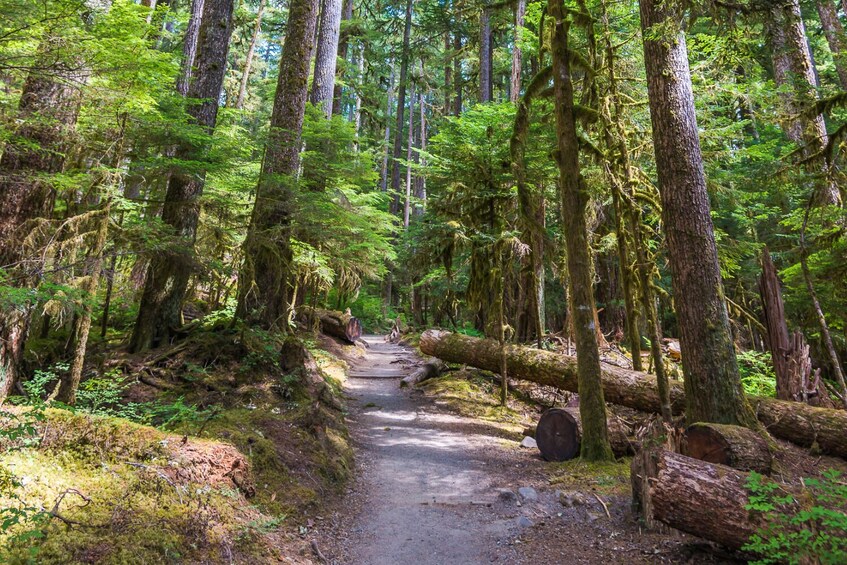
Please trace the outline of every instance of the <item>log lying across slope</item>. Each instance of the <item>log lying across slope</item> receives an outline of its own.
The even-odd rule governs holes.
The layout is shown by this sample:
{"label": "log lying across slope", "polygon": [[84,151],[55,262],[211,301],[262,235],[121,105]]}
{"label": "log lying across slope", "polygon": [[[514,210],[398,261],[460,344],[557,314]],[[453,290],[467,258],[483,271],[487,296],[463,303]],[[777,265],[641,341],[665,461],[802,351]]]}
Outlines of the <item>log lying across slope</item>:
{"label": "log lying across slope", "polygon": [[332,336],[352,344],[361,339],[362,333],[362,327],[360,321],[348,312],[342,312],[318,309],[313,309],[306,307],[299,312],[302,318],[307,319],[312,316],[317,317],[320,321],[320,328],[322,333]]}
{"label": "log lying across slope", "polygon": [[677,529],[705,539],[717,542],[729,548],[740,549],[763,524],[761,518],[745,509],[749,494],[745,486],[749,474],[721,465],[705,462],[659,448],[648,448],[643,450],[633,459],[631,473],[635,503],[639,506],[646,519],[655,519]]}
{"label": "log lying across slope", "polygon": [[[806,447],[814,447],[825,453],[847,459],[847,411],[812,407],[802,403],[758,397],[748,397],[758,418],[772,435]],[[525,380],[574,392],[578,391],[577,365],[575,357],[526,347],[508,346],[506,356],[509,377]],[[495,341],[476,338],[439,330],[428,330],[421,335],[420,349],[425,353],[451,363],[460,363],[495,372],[500,372],[499,344]],[[606,401],[644,411],[660,413],[660,404],[655,376],[602,363],[603,388]],[[673,413],[678,414],[684,410],[684,390],[681,383],[671,382],[670,396]]]}

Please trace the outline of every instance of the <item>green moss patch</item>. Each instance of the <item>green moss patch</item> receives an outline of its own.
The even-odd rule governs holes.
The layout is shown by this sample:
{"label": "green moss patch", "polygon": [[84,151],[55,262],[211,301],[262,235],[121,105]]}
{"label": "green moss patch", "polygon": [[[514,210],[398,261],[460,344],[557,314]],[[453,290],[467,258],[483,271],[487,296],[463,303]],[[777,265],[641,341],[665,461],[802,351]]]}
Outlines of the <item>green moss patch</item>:
{"label": "green moss patch", "polygon": [[613,462],[589,462],[579,459],[558,463],[553,463],[548,467],[550,475],[550,484],[567,489],[583,491],[592,491],[599,494],[614,495],[628,495],[630,491],[630,458],[624,458]]}
{"label": "green moss patch", "polygon": [[465,369],[450,372],[443,376],[425,381],[419,387],[427,396],[435,397],[453,411],[464,416],[492,422],[505,431],[510,439],[520,439],[525,428],[534,424],[538,417],[538,408],[523,396],[515,391],[510,391],[507,407],[500,404],[500,386],[495,376],[471,369]]}

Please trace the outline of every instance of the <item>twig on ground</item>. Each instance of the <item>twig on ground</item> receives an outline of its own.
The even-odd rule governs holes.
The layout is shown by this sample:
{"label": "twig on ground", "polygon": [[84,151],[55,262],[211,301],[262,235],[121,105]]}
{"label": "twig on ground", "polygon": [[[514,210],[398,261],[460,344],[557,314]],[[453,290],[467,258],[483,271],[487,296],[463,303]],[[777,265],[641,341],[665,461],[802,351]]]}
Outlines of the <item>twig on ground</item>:
{"label": "twig on ground", "polygon": [[610,513],[606,504],[596,493],[592,493],[594,497],[598,500],[602,506],[608,518],[611,519]]}
{"label": "twig on ground", "polygon": [[316,540],[311,540],[311,547],[316,556],[321,563],[329,563],[328,559],[323,555],[319,548]]}

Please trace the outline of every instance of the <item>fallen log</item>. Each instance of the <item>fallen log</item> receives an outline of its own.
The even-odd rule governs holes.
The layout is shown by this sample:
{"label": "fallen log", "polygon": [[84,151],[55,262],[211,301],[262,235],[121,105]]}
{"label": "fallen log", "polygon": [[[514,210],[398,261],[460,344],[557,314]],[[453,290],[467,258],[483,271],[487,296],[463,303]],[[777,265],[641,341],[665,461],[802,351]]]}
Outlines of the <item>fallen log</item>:
{"label": "fallen log", "polygon": [[348,312],[343,312],[318,309],[304,308],[301,311],[301,317],[304,318],[318,319],[320,323],[320,329],[322,333],[334,337],[351,344],[355,344],[362,337],[362,327],[360,321]]}
{"label": "fallen log", "polygon": [[679,530],[715,542],[732,549],[740,549],[758,529],[765,525],[761,514],[752,514],[744,507],[748,502],[748,492],[745,486],[748,477],[747,473],[721,465],[709,463],[659,448],[649,448],[641,451],[633,460],[631,467],[631,477],[633,488],[633,501],[648,523],[653,519]]}
{"label": "fallen log", "polygon": [[[548,461],[565,461],[570,460],[578,456],[580,452],[582,431],[579,409],[574,407],[567,408],[553,408],[546,410],[540,419],[535,431],[535,438],[543,458]],[[608,419],[607,425],[610,443],[616,457],[634,453],[633,443],[629,439],[626,427],[616,418],[612,417]]]}
{"label": "fallen log", "polygon": [[[847,459],[847,411],[813,407],[802,403],[747,396],[760,421],[774,436],[817,451]],[[510,378],[521,379],[578,393],[577,361],[575,357],[527,347],[506,346],[507,369]],[[427,330],[420,338],[420,349],[425,353],[448,362],[459,363],[494,372],[500,371],[500,349],[497,341],[476,338],[439,330]],[[601,363],[605,401],[642,411],[659,413],[661,409],[655,376]],[[684,411],[684,390],[681,383],[670,382],[671,407],[675,415]]]}
{"label": "fallen log", "polygon": [[772,466],[772,458],[768,443],[761,435],[750,429],[738,426],[704,423],[695,423],[686,429],[686,437],[684,455],[706,462],[721,464],[743,471],[754,471],[765,474],[769,474]]}
{"label": "fallen log", "polygon": [[411,374],[400,381],[400,388],[414,386],[426,380],[439,376],[446,368],[446,364],[439,360],[434,358],[419,367]]}

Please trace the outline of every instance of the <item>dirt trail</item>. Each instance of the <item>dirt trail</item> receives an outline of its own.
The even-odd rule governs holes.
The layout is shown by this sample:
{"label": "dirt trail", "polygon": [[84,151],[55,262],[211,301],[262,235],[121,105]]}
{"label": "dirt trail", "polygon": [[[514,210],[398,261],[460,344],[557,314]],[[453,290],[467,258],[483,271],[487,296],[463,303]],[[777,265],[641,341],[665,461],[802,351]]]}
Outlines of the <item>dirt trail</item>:
{"label": "dirt trail", "polygon": [[514,542],[520,516],[532,516],[529,507],[517,505],[517,487],[531,484],[530,474],[540,480],[540,462],[527,457],[517,462],[514,444],[496,436],[497,428],[478,421],[444,413],[417,393],[400,390],[398,380],[413,368],[416,359],[411,351],[401,346],[385,343],[381,337],[366,337],[370,347],[367,357],[351,373],[346,389],[352,400],[349,421],[357,450],[359,481],[347,502],[349,515],[343,518],[345,532],[322,541],[330,548],[325,552],[332,562],[361,565],[416,564],[463,564],[518,561]]}
{"label": "dirt trail", "polygon": [[355,364],[345,387],[350,411],[348,418],[357,460],[356,480],[330,516],[319,517],[313,535],[331,565],[464,565],[493,563],[524,564],[574,564],[735,563],[734,559],[691,537],[643,532],[631,511],[629,496],[607,497],[603,504],[590,484],[576,491],[560,491],[549,482],[549,471],[536,450],[519,449],[514,439],[503,439],[503,429],[484,421],[457,416],[420,391],[399,388],[399,379],[413,370],[419,360],[411,349],[383,342],[383,337],[367,336],[370,347],[365,358]]}

